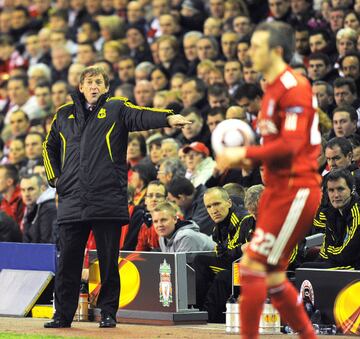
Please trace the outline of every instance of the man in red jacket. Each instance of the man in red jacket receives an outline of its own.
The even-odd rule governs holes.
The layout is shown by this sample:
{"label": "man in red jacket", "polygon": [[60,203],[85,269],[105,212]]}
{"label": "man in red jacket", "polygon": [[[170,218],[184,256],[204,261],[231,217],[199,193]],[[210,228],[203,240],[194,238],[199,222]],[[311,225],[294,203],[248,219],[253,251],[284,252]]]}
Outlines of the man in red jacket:
{"label": "man in red jacket", "polygon": [[18,184],[19,178],[18,171],[14,165],[6,164],[4,165],[0,165],[0,193],[2,197],[0,208],[3,211],[15,220],[19,226],[20,226],[24,213],[25,207],[22,201],[21,193]]}

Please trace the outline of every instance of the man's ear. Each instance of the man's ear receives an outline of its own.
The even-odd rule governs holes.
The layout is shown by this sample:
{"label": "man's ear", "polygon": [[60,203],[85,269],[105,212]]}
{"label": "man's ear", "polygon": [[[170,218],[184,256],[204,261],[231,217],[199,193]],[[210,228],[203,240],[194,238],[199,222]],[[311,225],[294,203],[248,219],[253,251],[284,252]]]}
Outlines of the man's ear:
{"label": "man's ear", "polygon": [[233,203],[231,199],[228,200],[229,205],[230,209],[232,207]]}

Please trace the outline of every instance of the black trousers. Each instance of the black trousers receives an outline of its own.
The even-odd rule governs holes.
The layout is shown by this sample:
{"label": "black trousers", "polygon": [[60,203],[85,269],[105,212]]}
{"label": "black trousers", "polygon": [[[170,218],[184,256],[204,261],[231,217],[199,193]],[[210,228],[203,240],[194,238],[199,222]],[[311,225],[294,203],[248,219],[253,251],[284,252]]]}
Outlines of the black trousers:
{"label": "black trousers", "polygon": [[226,309],[226,300],[231,296],[231,277],[232,279],[231,265],[228,261],[218,257],[207,255],[200,255],[202,254],[196,256],[192,265],[195,271],[196,277],[196,297],[197,307],[201,310],[208,311],[208,321],[210,322],[221,323],[225,321],[225,317],[224,313]]}
{"label": "black trousers", "polygon": [[59,240],[60,254],[58,262],[58,268],[55,277],[55,306],[56,310],[55,317],[71,323],[77,308],[80,288],[81,275],[83,266],[84,252],[88,237],[91,229],[93,231],[96,243],[99,263],[101,282],[101,288],[97,303],[97,307],[101,309],[102,313],[107,312],[115,319],[119,303],[120,285],[120,280],[118,268],[119,244],[121,232],[121,227],[117,221],[92,221],[90,222],[80,222],[68,223],[59,225]]}

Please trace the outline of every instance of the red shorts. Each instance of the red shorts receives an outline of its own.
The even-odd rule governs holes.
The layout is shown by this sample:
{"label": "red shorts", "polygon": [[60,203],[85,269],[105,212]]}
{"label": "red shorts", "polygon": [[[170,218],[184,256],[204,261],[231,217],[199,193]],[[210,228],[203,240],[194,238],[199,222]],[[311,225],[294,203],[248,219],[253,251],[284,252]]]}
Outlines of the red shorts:
{"label": "red shorts", "polygon": [[286,270],[291,253],[297,243],[303,240],[312,226],[313,219],[320,203],[321,195],[321,191],[319,187],[282,189],[281,186],[279,189],[267,188],[263,192],[259,202],[258,211],[258,215],[255,232],[247,251],[249,257],[266,265],[269,271],[273,271]]}

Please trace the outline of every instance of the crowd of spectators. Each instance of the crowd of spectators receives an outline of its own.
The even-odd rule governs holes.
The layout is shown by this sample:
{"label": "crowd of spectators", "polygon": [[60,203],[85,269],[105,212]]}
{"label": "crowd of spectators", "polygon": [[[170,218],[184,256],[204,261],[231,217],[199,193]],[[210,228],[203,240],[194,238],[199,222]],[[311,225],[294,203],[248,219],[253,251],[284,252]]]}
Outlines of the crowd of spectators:
{"label": "crowd of spectators", "polygon": [[[127,150],[130,224],[122,228],[121,248],[125,250],[173,250],[189,247],[176,242],[192,237],[206,249],[213,246],[218,257],[248,241],[248,235],[239,237],[243,217],[245,225],[250,221],[243,215],[255,216],[255,212],[244,208],[244,191],[250,187],[262,184],[260,167],[249,170],[233,169],[222,172],[217,168],[211,144],[211,133],[220,122],[226,119],[240,119],[247,122],[257,133],[257,118],[266,81],[253,67],[248,54],[252,31],[258,22],[280,20],[293,25],[296,44],[291,66],[310,80],[319,115],[319,128],[322,134],[322,152],[319,156],[319,171],[323,176],[323,199],[314,223],[313,232],[326,233],[323,247],[314,262],[332,260],[326,267],[360,268],[360,243],[359,218],[342,218],[342,211],[351,200],[351,208],[358,214],[360,146],[360,0],[70,0],[0,0],[0,241],[48,242],[56,244],[56,191],[47,185],[42,156],[42,145],[57,109],[71,100],[71,93],[77,90],[81,73],[87,66],[96,65],[105,69],[110,79],[110,95],[129,98],[135,105],[172,109],[192,122],[181,130],[169,128],[130,134]],[[214,202],[205,199],[217,194],[221,195],[223,210],[214,215],[209,208]],[[342,189],[351,196],[333,198]],[[224,218],[235,212],[236,220]],[[90,238],[88,249],[96,246]],[[334,171],[341,171],[336,175],[329,175]],[[232,242],[235,235],[236,247]]]}

